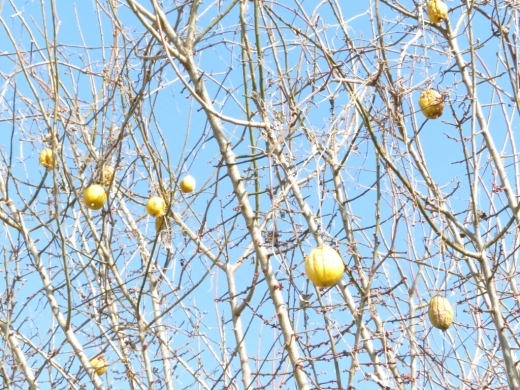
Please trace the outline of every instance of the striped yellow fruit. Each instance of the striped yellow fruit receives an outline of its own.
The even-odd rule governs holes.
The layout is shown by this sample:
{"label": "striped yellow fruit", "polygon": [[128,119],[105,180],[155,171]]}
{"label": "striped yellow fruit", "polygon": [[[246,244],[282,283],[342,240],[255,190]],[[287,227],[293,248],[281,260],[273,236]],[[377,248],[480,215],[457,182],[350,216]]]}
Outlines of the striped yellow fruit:
{"label": "striped yellow fruit", "polygon": [[101,185],[95,184],[85,189],[83,198],[86,205],[89,209],[94,210],[98,210],[102,208],[107,199],[107,195],[104,189]]}
{"label": "striped yellow fruit", "polygon": [[335,285],[342,277],[344,270],[344,264],[342,259],[336,250],[327,245],[322,245],[312,250],[305,260],[305,272],[309,279],[318,287],[329,287]]}
{"label": "striped yellow fruit", "polygon": [[181,181],[179,185],[180,188],[183,193],[190,193],[194,191],[196,185],[196,181],[195,180],[191,175],[186,175]]}
{"label": "striped yellow fruit", "polygon": [[444,107],[444,101],[442,96],[437,90],[433,89],[428,89],[423,91],[420,97],[419,101],[419,105],[423,114],[430,119],[437,119],[442,115]]}
{"label": "striped yellow fruit", "polygon": [[430,301],[428,305],[428,316],[431,323],[434,327],[440,329],[444,331],[450,327],[453,322],[454,315],[453,313],[453,309],[448,300],[448,299],[440,295],[435,295]]}
{"label": "striped yellow fruit", "polygon": [[438,23],[448,18],[448,8],[446,4],[441,0],[429,0],[427,4],[427,11],[430,21],[434,23]]}
{"label": "striped yellow fruit", "polygon": [[47,148],[42,150],[39,156],[39,160],[40,164],[48,170],[52,169],[55,167],[56,163],[53,152],[51,149]]}
{"label": "striped yellow fruit", "polygon": [[105,165],[99,172],[98,177],[98,181],[104,185],[104,186],[109,187],[111,184],[114,178],[115,171],[113,167],[109,165]]}
{"label": "striped yellow fruit", "polygon": [[160,216],[156,218],[155,222],[155,226],[156,232],[159,232],[167,226],[166,216]]}
{"label": "striped yellow fruit", "polygon": [[100,376],[104,374],[107,370],[108,369],[108,365],[106,359],[103,355],[99,355],[90,360],[91,365],[94,369],[96,374]]}
{"label": "striped yellow fruit", "polygon": [[166,209],[166,204],[163,198],[159,197],[153,197],[148,200],[148,201],[146,205],[146,209],[148,214],[153,217],[160,217],[165,215]]}

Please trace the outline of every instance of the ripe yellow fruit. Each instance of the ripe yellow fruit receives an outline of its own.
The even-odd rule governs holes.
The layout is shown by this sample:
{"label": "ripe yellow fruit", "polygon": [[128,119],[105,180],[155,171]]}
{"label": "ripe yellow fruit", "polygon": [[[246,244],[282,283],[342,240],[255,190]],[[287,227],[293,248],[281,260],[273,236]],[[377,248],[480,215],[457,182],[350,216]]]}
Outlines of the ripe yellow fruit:
{"label": "ripe yellow fruit", "polygon": [[431,323],[434,327],[440,329],[444,331],[450,327],[453,322],[453,309],[448,300],[448,299],[440,295],[435,295],[430,301],[428,305],[428,316]]}
{"label": "ripe yellow fruit", "polygon": [[156,232],[158,232],[165,228],[167,224],[166,217],[164,216],[160,216],[156,218],[155,222],[155,226]]}
{"label": "ripe yellow fruit", "polygon": [[42,150],[39,156],[39,161],[42,166],[49,170],[54,168],[56,164],[56,162],[54,158],[54,155],[52,150],[48,148],[47,148],[43,150]]}
{"label": "ripe yellow fruit", "polygon": [[442,96],[439,92],[434,89],[428,89],[423,91],[420,97],[419,101],[419,105],[423,114],[430,119],[437,119],[442,115],[444,107],[444,101]]}
{"label": "ripe yellow fruit", "polygon": [[110,186],[113,180],[115,171],[113,167],[109,165],[105,165],[99,172],[98,177],[98,181],[107,187]]}
{"label": "ripe yellow fruit", "polygon": [[106,359],[103,355],[99,355],[91,360],[90,361],[91,366],[94,368],[96,374],[100,376],[104,374],[107,370],[108,369],[108,365]]}
{"label": "ripe yellow fruit", "polygon": [[148,200],[148,201],[146,205],[146,209],[148,214],[153,217],[160,217],[165,215],[166,211],[166,204],[163,198],[159,197],[153,197]]}
{"label": "ripe yellow fruit", "polygon": [[94,210],[98,210],[102,208],[107,199],[106,193],[104,189],[101,185],[95,184],[85,189],[83,198],[85,203],[88,208]]}
{"label": "ripe yellow fruit", "polygon": [[183,193],[190,193],[194,191],[196,185],[196,181],[195,180],[191,175],[187,175],[181,180],[180,184],[180,188]]}
{"label": "ripe yellow fruit", "polygon": [[342,259],[336,250],[327,245],[322,245],[312,250],[305,260],[305,272],[309,279],[318,287],[329,287],[335,285],[341,278],[344,272],[344,264]]}
{"label": "ripe yellow fruit", "polygon": [[434,23],[438,23],[448,18],[448,8],[446,4],[441,0],[429,0],[427,4],[427,11],[430,21]]}

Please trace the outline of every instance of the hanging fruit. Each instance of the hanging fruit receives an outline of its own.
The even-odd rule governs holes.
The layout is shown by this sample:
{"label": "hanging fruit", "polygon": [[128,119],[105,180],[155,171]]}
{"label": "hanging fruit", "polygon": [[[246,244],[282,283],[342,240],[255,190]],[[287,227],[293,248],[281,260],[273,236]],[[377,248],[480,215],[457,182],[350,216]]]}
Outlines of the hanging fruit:
{"label": "hanging fruit", "polygon": [[99,172],[98,177],[98,181],[104,185],[104,186],[109,187],[114,179],[114,175],[115,171],[113,167],[109,165],[104,165],[102,169]]}
{"label": "hanging fruit", "polygon": [[448,300],[448,299],[440,295],[435,295],[430,301],[428,305],[428,316],[431,323],[434,327],[440,329],[444,331],[450,327],[453,322],[453,309]]}
{"label": "hanging fruit", "polygon": [[155,222],[155,226],[156,232],[159,232],[167,226],[166,216],[160,216],[156,218]]}
{"label": "hanging fruit", "polygon": [[419,101],[419,105],[423,114],[430,119],[437,119],[442,115],[444,107],[444,100],[441,94],[437,90],[433,89],[428,89],[423,91],[420,97]]}
{"label": "hanging fruit", "polygon": [[185,193],[190,193],[194,191],[196,185],[196,181],[195,180],[191,175],[186,175],[181,181],[179,186],[182,192]]}
{"label": "hanging fruit", "polygon": [[99,355],[90,360],[90,365],[94,368],[95,372],[98,376],[102,375],[107,371],[108,367],[108,365],[106,359],[103,355]]}
{"label": "hanging fruit", "polygon": [[309,279],[318,287],[329,287],[335,285],[342,277],[344,270],[344,264],[342,259],[336,250],[327,245],[322,245],[312,250],[305,260],[305,272]]}
{"label": "hanging fruit", "polygon": [[434,23],[438,23],[448,18],[448,8],[446,4],[441,0],[429,0],[427,4],[427,11],[430,21]]}
{"label": "hanging fruit", "polygon": [[102,208],[107,199],[107,195],[104,189],[101,185],[95,184],[85,189],[83,198],[86,205],[89,209],[94,210],[98,210]]}
{"label": "hanging fruit", "polygon": [[166,204],[163,198],[159,197],[153,197],[148,200],[148,201],[146,205],[146,209],[148,214],[153,217],[157,217],[164,216],[166,212]]}
{"label": "hanging fruit", "polygon": [[56,163],[53,152],[51,149],[47,148],[42,150],[39,156],[39,160],[40,164],[48,170],[52,169],[55,167]]}

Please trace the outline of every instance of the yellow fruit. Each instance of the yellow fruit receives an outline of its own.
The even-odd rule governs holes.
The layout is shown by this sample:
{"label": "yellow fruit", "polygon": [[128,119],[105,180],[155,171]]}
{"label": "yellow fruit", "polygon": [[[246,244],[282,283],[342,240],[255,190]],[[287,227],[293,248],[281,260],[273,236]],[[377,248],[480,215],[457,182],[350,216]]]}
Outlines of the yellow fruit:
{"label": "yellow fruit", "polygon": [[444,297],[440,295],[435,295],[430,301],[428,305],[428,316],[431,323],[434,327],[445,331],[450,327],[453,322],[453,310],[448,300]]}
{"label": "yellow fruit", "polygon": [[163,198],[159,197],[153,197],[148,200],[148,201],[146,205],[146,209],[148,214],[153,217],[160,217],[165,215],[166,209],[166,204]]}
{"label": "yellow fruit", "polygon": [[160,216],[156,218],[155,223],[155,227],[157,233],[167,226],[166,222],[166,217],[162,216]]}
{"label": "yellow fruit", "polygon": [[448,7],[443,1],[439,0],[429,0],[427,4],[427,11],[430,21],[434,23],[438,23],[448,18]]}
{"label": "yellow fruit", "polygon": [[100,376],[101,375],[102,375],[107,371],[108,367],[107,361],[103,355],[99,355],[91,360],[90,361],[91,366],[94,368],[96,374]]}
{"label": "yellow fruit", "polygon": [[107,187],[110,186],[113,180],[115,171],[113,167],[109,165],[105,165],[99,172],[98,177],[98,181]]}
{"label": "yellow fruit", "polygon": [[85,203],[88,208],[94,210],[98,210],[102,208],[107,199],[106,193],[103,187],[100,185],[95,184],[90,186],[86,189],[85,189],[83,198]]}
{"label": "yellow fruit", "polygon": [[180,184],[180,188],[183,193],[190,193],[194,191],[196,185],[196,181],[195,180],[191,175],[187,175],[181,180]]}
{"label": "yellow fruit", "polygon": [[430,119],[437,119],[442,115],[444,107],[444,101],[442,95],[437,91],[433,89],[428,89],[423,91],[420,97],[419,101],[419,105],[423,114]]}
{"label": "yellow fruit", "polygon": [[39,156],[39,163],[47,169],[52,169],[55,167],[56,163],[53,152],[51,149],[47,148],[43,150],[42,151]]}
{"label": "yellow fruit", "polygon": [[327,245],[322,245],[312,250],[305,260],[305,271],[309,279],[318,287],[329,287],[335,285],[341,278],[344,272],[344,264],[342,259],[336,250]]}

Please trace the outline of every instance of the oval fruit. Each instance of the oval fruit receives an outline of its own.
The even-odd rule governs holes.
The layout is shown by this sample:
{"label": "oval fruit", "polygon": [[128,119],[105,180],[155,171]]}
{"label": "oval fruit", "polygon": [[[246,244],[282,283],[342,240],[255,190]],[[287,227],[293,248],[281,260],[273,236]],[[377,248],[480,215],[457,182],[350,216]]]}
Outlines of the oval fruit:
{"label": "oval fruit", "polygon": [[39,156],[39,161],[42,166],[49,170],[54,168],[56,164],[56,162],[54,158],[54,155],[52,150],[48,148],[47,148],[43,150],[42,150]]}
{"label": "oval fruit", "polygon": [[148,200],[148,201],[146,205],[146,209],[148,214],[153,217],[160,217],[165,215],[166,209],[166,204],[163,198],[159,197],[153,197]]}
{"label": "oval fruit", "polygon": [[181,181],[179,186],[182,192],[185,193],[190,193],[194,191],[196,185],[196,181],[195,180],[191,175],[186,175]]}
{"label": "oval fruit", "polygon": [[96,374],[100,376],[104,374],[107,370],[108,369],[108,365],[106,359],[103,355],[99,355],[91,360],[90,361],[91,366],[94,368]]}
{"label": "oval fruit", "polygon": [[305,272],[309,279],[318,287],[329,287],[335,285],[341,278],[344,272],[344,264],[342,259],[336,250],[327,245],[322,245],[312,250],[305,260]]}
{"label": "oval fruit", "polygon": [[166,217],[162,216],[160,216],[156,218],[155,222],[155,226],[156,232],[158,232],[162,230],[162,229],[166,227]]}
{"label": "oval fruit", "polygon": [[448,7],[443,1],[439,0],[430,0],[427,4],[427,11],[430,21],[434,23],[438,23],[448,18]]}
{"label": "oval fruit", "polygon": [[109,165],[105,165],[99,172],[98,177],[98,181],[104,185],[104,186],[109,187],[111,184],[113,180],[115,171],[113,167]]}
{"label": "oval fruit", "polygon": [[435,295],[430,301],[428,305],[428,316],[431,323],[434,327],[440,329],[444,331],[450,327],[453,322],[453,309],[448,300],[448,299],[440,295]]}
{"label": "oval fruit", "polygon": [[86,205],[89,209],[94,210],[98,210],[102,208],[107,199],[106,193],[104,189],[101,185],[95,184],[85,189],[83,198]]}
{"label": "oval fruit", "polygon": [[433,89],[428,89],[423,91],[420,97],[419,101],[419,105],[423,114],[430,119],[437,119],[442,115],[444,107],[444,101],[442,96],[437,90]]}

